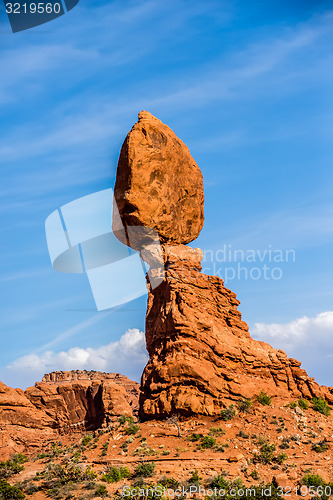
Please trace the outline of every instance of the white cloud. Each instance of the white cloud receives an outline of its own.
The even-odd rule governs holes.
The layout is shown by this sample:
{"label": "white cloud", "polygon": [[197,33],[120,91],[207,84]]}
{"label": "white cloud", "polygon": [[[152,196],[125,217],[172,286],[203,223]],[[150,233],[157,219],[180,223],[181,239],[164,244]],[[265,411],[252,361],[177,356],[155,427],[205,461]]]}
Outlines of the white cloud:
{"label": "white cloud", "polygon": [[333,384],[333,370],[331,359],[333,356],[333,310],[320,313],[314,317],[305,316],[294,320],[288,323],[255,323],[251,330],[252,338],[268,342],[276,348],[281,348],[285,350],[289,356],[295,357],[302,362],[302,366],[308,371],[309,375],[314,376],[319,382],[329,386]]}
{"label": "white cloud", "polygon": [[19,358],[12,362],[7,368],[8,378],[14,378],[17,385],[26,387],[27,383],[31,384],[36,380],[40,380],[44,373],[59,370],[64,370],[83,369],[110,372],[117,372],[138,380],[148,359],[147,352],[145,346],[145,336],[143,332],[137,329],[128,329],[120,339],[95,349],[90,347],[86,348],[73,347],[67,351],[55,352],[51,350],[45,351],[40,354],[30,354]]}

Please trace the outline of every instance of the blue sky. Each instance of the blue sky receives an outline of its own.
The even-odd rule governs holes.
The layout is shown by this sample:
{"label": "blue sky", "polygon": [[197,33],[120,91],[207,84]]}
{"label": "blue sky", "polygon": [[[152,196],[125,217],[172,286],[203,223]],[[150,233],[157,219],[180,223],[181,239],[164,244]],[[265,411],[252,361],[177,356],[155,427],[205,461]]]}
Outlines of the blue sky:
{"label": "blue sky", "polygon": [[[147,109],[169,125],[188,146],[203,173],[205,186],[205,227],[194,243],[214,257],[203,264],[208,273],[221,272],[222,278],[226,267],[234,269],[236,277],[226,283],[241,299],[240,309],[254,336],[286,349],[288,354],[303,361],[304,368],[321,383],[333,386],[333,273],[332,258],[333,238],[332,101],[333,69],[333,11],[329,2],[205,1],[82,1],[67,15],[37,28],[12,34],[5,13],[0,11],[1,62],[0,97],[1,122],[0,127],[1,200],[0,323],[1,335],[0,378],[5,384],[26,387],[52,369],[89,368],[118,371],[138,380],[146,359],[143,333],[146,302],[145,296],[116,309],[97,313],[86,276],[57,273],[52,269],[45,240],[44,223],[50,212],[79,197],[113,186],[118,155],[123,139],[142,109]],[[244,251],[289,250],[296,252],[294,261],[275,263],[265,260],[239,264],[248,269],[278,266],[280,279],[265,278],[245,279],[245,270],[237,277],[238,262],[217,263],[216,255],[225,245]]]}

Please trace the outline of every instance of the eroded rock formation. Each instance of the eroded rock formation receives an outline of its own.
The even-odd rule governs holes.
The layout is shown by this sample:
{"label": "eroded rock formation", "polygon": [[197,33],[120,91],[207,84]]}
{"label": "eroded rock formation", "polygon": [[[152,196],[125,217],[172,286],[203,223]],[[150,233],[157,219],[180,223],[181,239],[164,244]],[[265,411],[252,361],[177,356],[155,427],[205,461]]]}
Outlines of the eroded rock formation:
{"label": "eroded rock formation", "polygon": [[[201,173],[185,146],[167,126],[147,112],[140,112],[138,121],[129,133],[122,147],[117,172],[115,195],[120,217],[114,211],[114,229],[119,229],[118,239],[130,246],[140,250],[140,241],[124,237],[120,230],[120,219],[125,228],[138,225],[156,230],[161,238],[165,278],[159,286],[151,286],[152,280],[148,280],[148,306],[146,320],[146,343],[150,358],[142,377],[140,403],[140,415],[144,418],[164,417],[171,414],[196,414],[213,415],[220,412],[227,400],[252,397],[262,390],[273,396],[290,398],[300,396],[310,398],[314,396],[326,398],[333,405],[333,388],[321,387],[300,368],[300,362],[290,358],[281,350],[273,349],[270,345],[252,339],[238,309],[239,302],[233,292],[226,288],[220,278],[201,274],[202,251],[184,246],[198,236],[203,224],[203,194]],[[154,272],[154,264],[160,265],[153,252],[143,248],[140,255],[151,266],[149,278]]]}
{"label": "eroded rock formation", "polygon": [[42,382],[36,382],[35,386],[29,388],[24,391],[20,389],[11,389],[0,382],[0,455],[7,455],[15,451],[21,451],[27,448],[38,447],[43,440],[55,438],[59,433],[92,430],[108,425],[111,420],[121,415],[130,416],[137,413],[138,407],[139,384],[122,375],[111,373],[77,371],[70,372],[55,372],[45,375]]}

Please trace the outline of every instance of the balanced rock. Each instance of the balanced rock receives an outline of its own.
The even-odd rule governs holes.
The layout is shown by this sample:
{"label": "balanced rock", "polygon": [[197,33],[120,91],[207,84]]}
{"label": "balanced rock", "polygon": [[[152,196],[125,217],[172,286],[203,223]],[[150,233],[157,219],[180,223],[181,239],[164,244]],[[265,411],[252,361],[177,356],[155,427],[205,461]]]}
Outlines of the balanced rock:
{"label": "balanced rock", "polygon": [[[128,134],[122,146],[118,164],[114,194],[121,221],[125,228],[136,226],[153,229],[157,232],[161,241],[173,243],[186,244],[197,238],[202,228],[204,220],[204,203],[203,180],[201,172],[186,146],[175,134],[170,128],[147,111],[142,111],[139,115],[139,119]],[[131,240],[124,231],[114,210],[113,225],[113,230],[118,239],[129,246],[140,249],[140,243]]]}
{"label": "balanced rock", "polygon": [[[228,402],[254,397],[263,391],[270,395],[288,399],[292,397],[322,397],[333,405],[333,388],[321,387],[300,368],[300,362],[288,358],[284,351],[274,349],[266,343],[253,340],[237,308],[239,304],[235,294],[224,286],[222,278],[201,274],[202,251],[184,246],[199,235],[203,222],[203,185],[201,172],[186,147],[167,126],[144,110],[139,115],[139,120],[128,134],[122,147],[118,164],[115,192],[116,205],[113,216],[113,229],[120,232],[116,236],[124,243],[141,250],[141,256],[150,266],[148,273],[148,306],[146,318],[146,342],[149,360],[142,376],[139,414],[143,419],[164,417],[174,414],[217,415]],[[142,227],[141,236],[153,229],[159,234],[160,256],[156,252],[156,246],[140,245],[140,238],[130,238],[132,226]],[[162,281],[156,286],[150,277],[160,275],[161,265],[164,270]]]}

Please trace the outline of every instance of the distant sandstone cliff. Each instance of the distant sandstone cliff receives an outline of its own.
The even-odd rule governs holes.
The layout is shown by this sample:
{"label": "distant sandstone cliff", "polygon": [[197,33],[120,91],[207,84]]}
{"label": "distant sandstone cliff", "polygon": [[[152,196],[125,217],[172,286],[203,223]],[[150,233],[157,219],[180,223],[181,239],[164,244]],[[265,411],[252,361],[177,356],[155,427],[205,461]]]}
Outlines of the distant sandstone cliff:
{"label": "distant sandstone cliff", "polygon": [[36,382],[35,386],[28,388],[25,392],[20,389],[12,389],[0,382],[0,456],[8,455],[14,451],[21,451],[27,448],[38,448],[42,440],[55,438],[60,433],[96,429],[107,425],[112,418],[122,415],[131,416],[137,412],[138,406],[139,386],[137,382],[132,381],[123,375],[89,371],[74,371],[70,372],[55,372],[45,375],[42,382]]}

